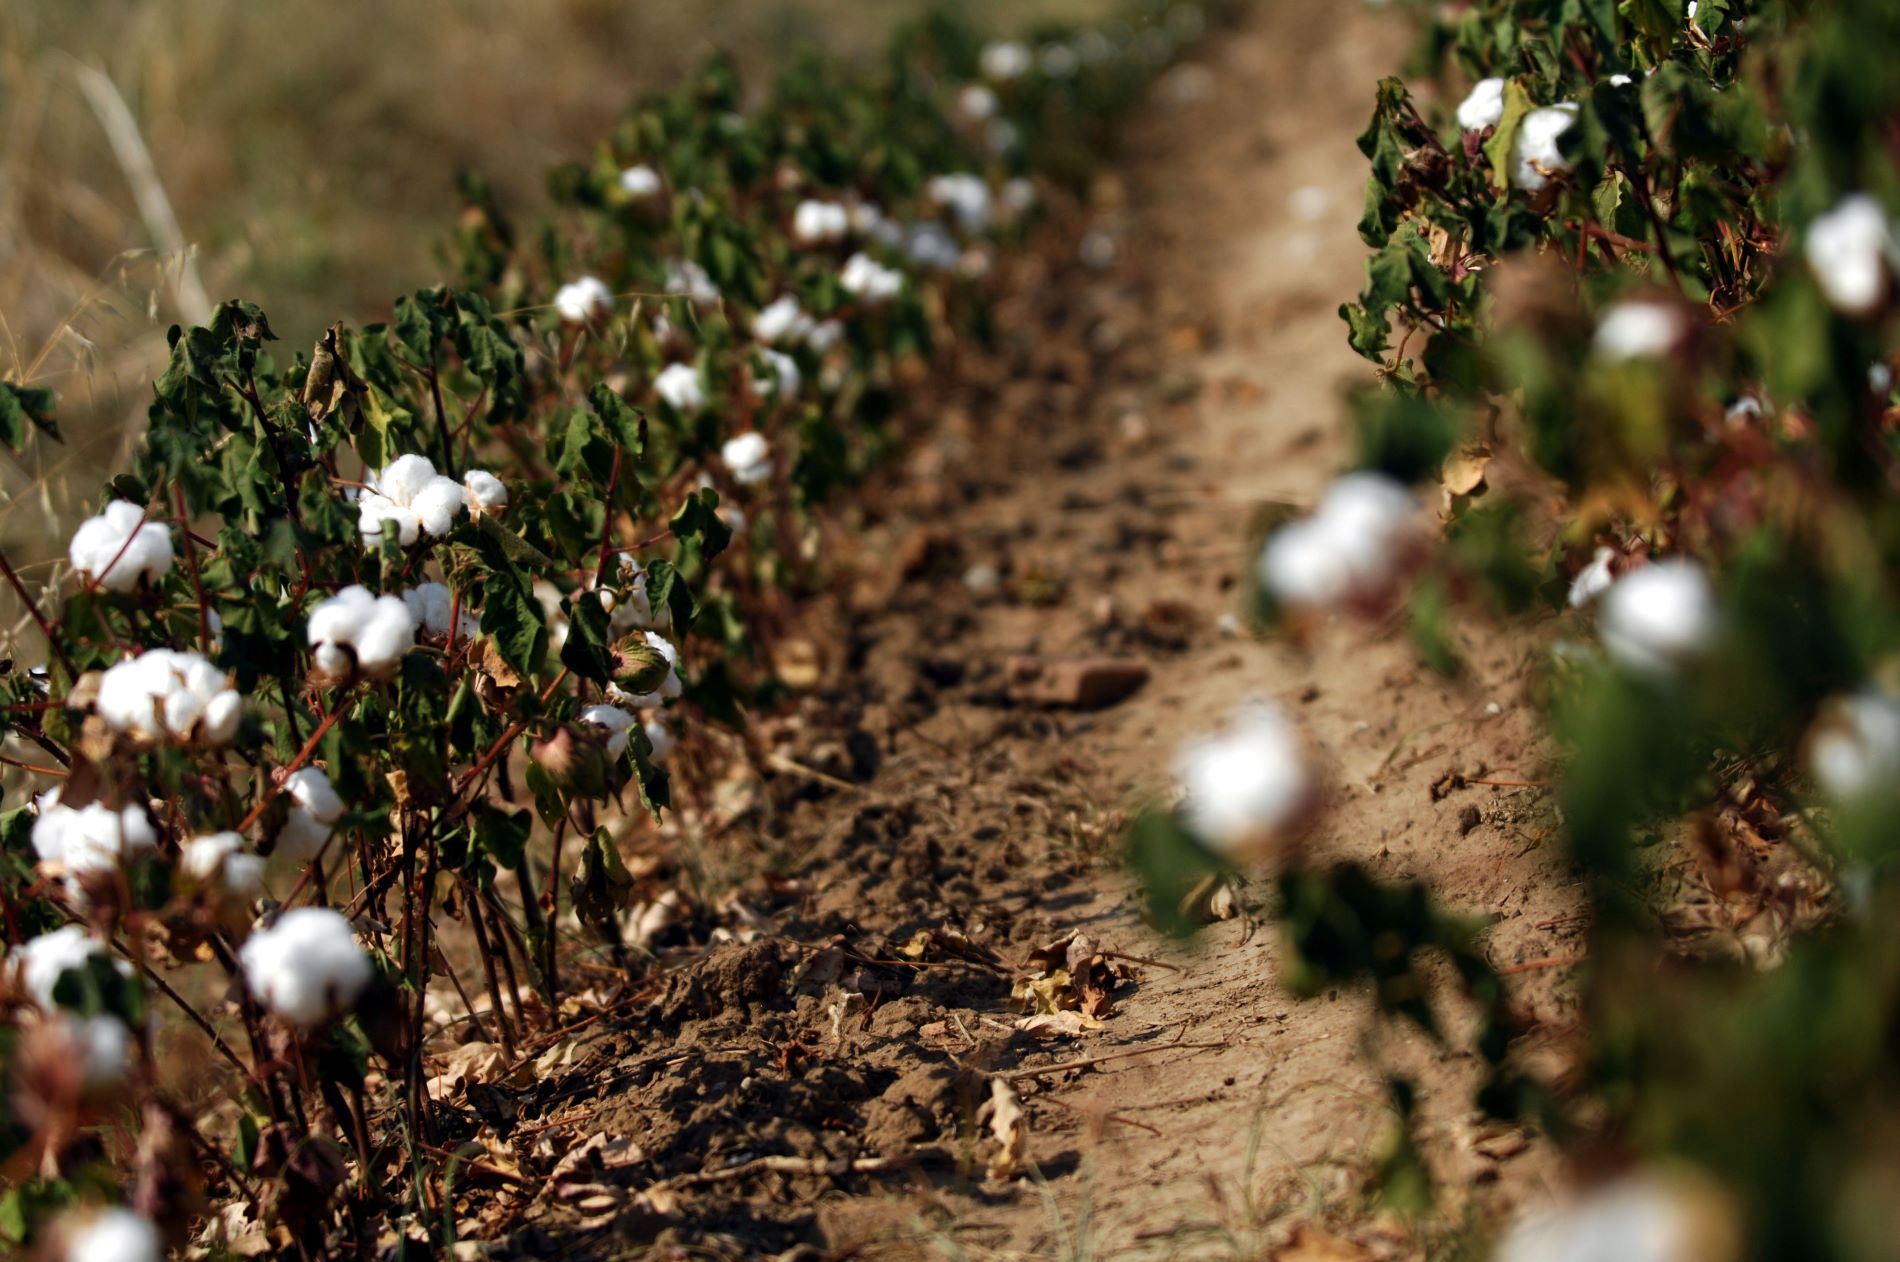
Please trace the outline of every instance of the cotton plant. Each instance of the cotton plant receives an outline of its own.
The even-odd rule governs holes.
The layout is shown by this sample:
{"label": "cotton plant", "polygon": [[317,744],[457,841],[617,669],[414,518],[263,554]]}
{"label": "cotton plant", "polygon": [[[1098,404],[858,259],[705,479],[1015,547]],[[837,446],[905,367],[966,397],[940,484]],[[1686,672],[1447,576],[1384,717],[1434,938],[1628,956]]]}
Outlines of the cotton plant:
{"label": "cotton plant", "polygon": [[94,960],[106,961],[122,976],[131,976],[130,965],[113,957],[106,945],[84,926],[69,924],[38,935],[12,950],[7,957],[6,965],[22,989],[48,1014],[59,1011],[56,993],[59,980],[67,971],[88,968]]}
{"label": "cotton plant", "polygon": [[164,1262],[166,1251],[160,1232],[151,1220],[133,1210],[115,1206],[89,1210],[70,1211],[60,1222],[58,1236],[62,1243],[61,1262]]}
{"label": "cotton plant", "polygon": [[610,683],[606,690],[609,698],[617,704],[637,709],[659,706],[682,695],[684,685],[678,673],[679,651],[672,642],[654,630],[640,632],[635,642],[637,647],[644,647],[655,667],[649,673],[656,677],[652,680],[639,680],[648,687],[641,691],[636,684],[633,690],[624,689],[617,683]]}
{"label": "cotton plant", "polygon": [[161,522],[151,521],[139,506],[124,500],[114,500],[97,516],[87,519],[73,534],[68,553],[73,566],[82,578],[108,591],[120,593],[132,592],[142,583],[154,584],[172,569],[175,556],[169,528]]}
{"label": "cotton plant", "polygon": [[96,800],[76,807],[62,802],[63,786],[44,791],[35,798],[35,815],[30,840],[41,863],[60,871],[69,896],[87,902],[86,886],[93,881],[121,870],[126,863],[154,852],[159,834],[143,802],[116,807]]}
{"label": "cotton plant", "polygon": [[1900,700],[1880,688],[1871,686],[1851,695],[1834,699],[1826,708],[1808,735],[1805,759],[1817,786],[1827,795],[1838,802],[1853,804],[1893,795],[1900,786]]}
{"label": "cotton plant", "polygon": [[709,274],[701,265],[690,260],[678,260],[668,266],[665,281],[666,291],[671,295],[681,297],[694,304],[704,306],[717,305],[722,299],[722,293]]}
{"label": "cotton plant", "polygon": [[646,201],[656,197],[663,191],[663,182],[658,172],[651,165],[637,164],[621,170],[617,178],[617,184],[621,192],[634,201]]}
{"label": "cotton plant", "polygon": [[[444,583],[426,582],[401,592],[401,598],[415,620],[418,633],[437,639],[456,641],[473,638],[478,632],[478,623],[466,608],[457,610],[454,593]],[[452,616],[454,621],[454,635],[450,634]]]}
{"label": "cotton plant", "polygon": [[179,868],[182,874],[202,888],[214,891],[219,897],[248,904],[264,896],[266,862],[263,857],[247,852],[242,835],[232,830],[196,836],[181,847]]}
{"label": "cotton plant", "polygon": [[794,295],[786,294],[773,300],[754,317],[752,324],[753,335],[761,342],[770,345],[790,344],[805,340],[815,326],[813,318],[805,312]]}
{"label": "cotton plant", "polygon": [[983,233],[991,226],[993,215],[991,188],[983,178],[967,171],[936,176],[930,179],[926,186],[926,196],[932,203],[949,212],[952,221],[961,232],[972,235]]}
{"label": "cotton plant", "polygon": [[815,247],[834,244],[845,239],[851,230],[850,213],[842,203],[812,199],[808,199],[799,203],[794,210],[792,232],[793,240],[802,246]]}
{"label": "cotton plant", "polygon": [[1700,1262],[1728,1255],[1719,1243],[1727,1231],[1709,1226],[1709,1218],[1680,1188],[1659,1176],[1639,1172],[1611,1181],[1557,1205],[1539,1208],[1521,1217],[1498,1242],[1491,1262]]}
{"label": "cotton plant", "polygon": [[796,359],[780,350],[764,349],[759,352],[758,359],[764,371],[752,374],[754,387],[762,397],[781,402],[795,400],[803,386],[803,376]]}
{"label": "cotton plant", "polygon": [[1667,302],[1652,300],[1630,300],[1608,308],[1599,321],[1593,342],[1593,353],[1603,359],[1614,362],[1662,358],[1679,346],[1688,330],[1682,311]]}
{"label": "cotton plant", "polygon": [[583,710],[578,716],[578,722],[598,730],[604,738],[604,749],[609,759],[617,759],[629,746],[632,730],[637,722],[636,716],[628,710],[612,705],[596,705]]}
{"label": "cotton plant", "polygon": [[979,64],[984,77],[996,83],[1008,83],[1020,78],[1034,67],[1034,54],[1027,44],[1017,41],[997,41],[984,46],[979,55]]}

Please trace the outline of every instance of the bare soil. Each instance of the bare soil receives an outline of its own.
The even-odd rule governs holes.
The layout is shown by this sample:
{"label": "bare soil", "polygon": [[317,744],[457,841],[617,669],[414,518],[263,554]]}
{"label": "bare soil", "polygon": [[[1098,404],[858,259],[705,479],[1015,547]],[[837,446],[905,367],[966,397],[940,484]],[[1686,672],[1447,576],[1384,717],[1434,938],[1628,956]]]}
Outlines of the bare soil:
{"label": "bare soil", "polygon": [[[716,817],[672,826],[704,846],[701,902],[636,934],[673,969],[613,1018],[592,1023],[543,1071],[501,1092],[496,1162],[515,1159],[518,1181],[495,1180],[489,1222],[513,1224],[509,1252],[549,1256],[1384,1259],[1436,1256],[1467,1223],[1489,1221],[1553,1169],[1538,1138],[1483,1129],[1468,1104],[1475,1059],[1376,1029],[1364,995],[1289,996],[1262,882],[1238,889],[1240,914],[1181,944],[1152,932],[1117,851],[1123,818],[1167,791],[1173,750],[1251,695],[1290,706],[1332,775],[1330,811],[1314,848],[1394,878],[1424,877],[1458,910],[1496,918],[1486,949],[1517,974],[1524,1008],[1550,1027],[1565,1023],[1565,963],[1577,949],[1576,892],[1540,788],[1474,785],[1434,794],[1446,775],[1537,782],[1527,644],[1467,631],[1467,676],[1449,684],[1419,667],[1401,629],[1340,620],[1302,645],[1256,638],[1237,622],[1252,552],[1247,525],[1277,505],[1308,506],[1349,456],[1340,391],[1369,372],[1349,351],[1333,308],[1356,288],[1366,250],[1354,232],[1364,162],[1353,145],[1377,78],[1399,62],[1403,23],[1321,0],[1263,3],[1165,80],[1090,212],[1060,213],[1040,249],[1010,267],[999,350],[959,350],[932,395],[914,452],[831,535],[851,577],[806,613],[818,683],[754,735],[773,770],[763,784],[719,786]],[[1421,1145],[1442,1186],[1436,1213],[1411,1225],[1375,1208],[1366,1188],[1395,1122],[1380,1084],[1396,1068],[1422,1087]],[[1151,676],[1125,701],[1088,712],[1024,703],[1006,664],[1014,656],[1136,658]],[[1096,1030],[1027,1031],[1011,986],[1079,935]],[[986,1178],[998,1150],[986,1105],[1003,1074],[1026,1110],[1026,1174]],[[1112,267],[1083,266],[1075,242],[1087,230],[1110,232],[1119,249]],[[736,853],[770,855],[767,868],[721,885]],[[658,857],[641,879],[675,876]]]}

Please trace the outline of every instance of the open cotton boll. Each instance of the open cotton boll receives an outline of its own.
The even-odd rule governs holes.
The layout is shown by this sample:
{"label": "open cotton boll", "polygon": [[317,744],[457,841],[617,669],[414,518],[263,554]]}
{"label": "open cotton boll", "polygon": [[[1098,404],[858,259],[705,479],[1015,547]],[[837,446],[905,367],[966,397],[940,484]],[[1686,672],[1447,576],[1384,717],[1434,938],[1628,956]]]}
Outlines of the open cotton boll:
{"label": "open cotton boll", "polygon": [[1600,636],[1613,659],[1628,669],[1648,675],[1666,675],[1705,652],[1712,645],[1720,628],[1713,589],[1700,565],[1682,558],[1653,563],[1631,572],[1615,582],[1602,599]]}
{"label": "open cotton boll", "polygon": [[429,458],[413,454],[401,456],[365,479],[365,489],[357,499],[359,532],[366,542],[379,541],[385,521],[397,522],[399,542],[407,548],[424,535],[438,537],[451,531],[455,518],[467,508],[466,489],[454,480],[438,473]]}
{"label": "open cotton boll", "polygon": [[351,1010],[374,972],[368,956],[358,944],[348,920],[330,908],[304,907],[285,911],[271,927],[254,932],[240,948],[239,959],[248,988],[270,1012],[307,1031]]}
{"label": "open cotton boll", "polygon": [[61,1024],[80,1068],[83,1084],[90,1093],[104,1091],[122,1084],[131,1072],[135,1042],[131,1031],[118,1017],[108,1014],[97,1014],[90,1016],[66,1016]]}
{"label": "open cotton boll", "polygon": [[760,357],[766,370],[763,376],[755,376],[755,386],[763,396],[782,400],[792,398],[798,394],[802,385],[802,374],[796,361],[791,356],[775,350],[760,351]]}
{"label": "open cotton boll", "polygon": [[506,508],[509,502],[509,493],[506,486],[500,479],[485,471],[471,469],[463,477],[463,494],[465,507],[474,516],[500,512]]}
{"label": "open cotton boll", "polygon": [[686,363],[674,363],[662,370],[654,380],[654,390],[661,399],[682,414],[696,414],[704,408],[706,400],[697,369]]}
{"label": "open cotton boll", "polygon": [[1463,131],[1478,131],[1497,125],[1503,114],[1506,81],[1500,77],[1490,77],[1479,81],[1457,108],[1457,121]]}
{"label": "open cotton boll", "polygon": [[767,480],[772,473],[769,445],[764,435],[754,432],[746,432],[726,441],[722,446],[721,457],[736,481],[743,485],[751,485]]}
{"label": "open cotton boll", "polygon": [[1636,300],[1616,304],[1606,311],[1599,323],[1593,342],[1593,351],[1598,357],[1617,362],[1641,358],[1661,357],[1673,350],[1680,341],[1686,328],[1681,311],[1663,302]]}
{"label": "open cotton boll", "polygon": [[840,284],[848,292],[869,302],[878,303],[897,296],[903,288],[904,277],[901,272],[885,267],[862,252],[851,255],[840,274]]}
{"label": "open cotton boll", "polygon": [[110,1207],[82,1216],[74,1215],[63,1221],[61,1235],[65,1241],[64,1262],[163,1262],[165,1252],[159,1231],[151,1221],[134,1211],[119,1207]]}
{"label": "open cotton boll", "polygon": [[[34,937],[13,950],[7,958],[7,963],[21,988],[49,1013],[57,1009],[54,993],[60,978],[67,970],[86,967],[91,957],[111,958],[102,943],[81,925],[69,924]],[[123,976],[130,976],[130,965],[121,960],[113,960],[114,966]]]}
{"label": "open cotton boll", "polygon": [[671,731],[666,725],[656,718],[647,721],[644,725],[644,731],[650,747],[649,762],[657,765],[665,761],[672,753],[676,745],[676,740]]}
{"label": "open cotton boll", "polygon": [[609,758],[618,758],[626,749],[630,740],[630,732],[635,722],[635,716],[629,712],[616,706],[601,705],[590,707],[578,715],[579,722],[601,729],[606,735],[605,751]]}
{"label": "open cotton boll", "polygon": [[1220,853],[1233,854],[1254,847],[1291,827],[1310,806],[1316,787],[1296,730],[1279,707],[1256,703],[1239,709],[1224,731],[1186,743],[1175,762],[1176,776],[1185,792],[1182,808],[1184,821],[1194,834]]}
{"label": "open cotton boll", "polygon": [[850,230],[849,214],[845,206],[839,203],[809,199],[800,203],[794,210],[792,231],[794,240],[802,245],[813,246],[834,243],[844,238]]}
{"label": "open cotton boll", "polygon": [[614,303],[612,294],[607,285],[597,277],[588,275],[561,286],[556,292],[554,306],[561,319],[570,324],[583,325],[605,320],[613,313]]}
{"label": "open cotton boll", "polygon": [[719,303],[721,292],[704,268],[697,263],[689,260],[681,260],[670,265],[666,274],[665,288],[669,294],[685,298],[694,303],[706,305]]}
{"label": "open cotton boll", "polygon": [[962,255],[962,249],[943,225],[932,221],[910,226],[904,246],[906,256],[911,262],[921,267],[939,270],[948,270],[956,267]]}
{"label": "open cotton boll", "polygon": [[1573,163],[1560,151],[1560,138],[1574,126],[1579,108],[1573,101],[1556,105],[1532,110],[1521,119],[1512,146],[1510,178],[1515,186],[1528,192],[1537,192],[1546,186],[1551,176],[1570,172]]}
{"label": "open cotton boll", "polygon": [[136,804],[116,809],[96,801],[75,809],[60,802],[61,789],[57,787],[39,794],[35,801],[38,814],[29,837],[41,862],[63,866],[68,890],[77,893],[79,876],[118,868],[124,861],[155,849],[157,832],[145,807]]}
{"label": "open cotton boll", "polygon": [[999,196],[999,202],[1006,211],[1013,216],[1019,216],[1035,206],[1038,200],[1038,193],[1034,181],[1024,177],[1014,177],[1004,183]]}
{"label": "open cotton boll", "polygon": [[996,113],[998,102],[995,92],[985,84],[969,84],[960,90],[957,97],[957,110],[964,118],[974,121],[986,121]]}
{"label": "open cotton boll", "polygon": [[142,578],[155,583],[171,569],[175,558],[169,531],[163,524],[146,520],[145,513],[137,504],[115,499],[101,514],[83,521],[70,540],[69,557],[76,571],[89,581],[111,592],[129,592],[136,588]]}
{"label": "open cotton boll", "polygon": [[610,628],[617,638],[635,629],[653,627],[666,618],[663,610],[660,620],[656,620],[649,597],[647,576],[642,566],[631,555],[623,555],[620,562],[620,591],[603,590],[600,595],[610,614]]}
{"label": "open cotton boll", "polygon": [[1573,580],[1568,593],[1568,602],[1571,608],[1582,608],[1610,589],[1614,581],[1611,566],[1616,554],[1614,549],[1607,547],[1598,547],[1594,552],[1591,562],[1580,571]]}
{"label": "open cotton boll", "polygon": [[1882,204],[1868,194],[1852,194],[1843,199],[1833,210],[1815,218],[1808,226],[1805,250],[1807,263],[1828,301],[1844,313],[1858,317],[1873,313],[1887,297],[1890,265],[1896,261],[1896,244],[1892,225]]}
{"label": "open cotton boll", "polygon": [[451,613],[457,612],[455,639],[471,638],[478,632],[478,624],[466,610],[456,612],[453,592],[444,583],[426,582],[403,592],[401,599],[419,624],[422,632],[431,636],[442,637],[449,634]]}
{"label": "open cotton boll", "polygon": [[304,767],[284,779],[283,789],[293,803],[275,840],[275,854],[283,856],[293,864],[305,864],[320,851],[344,813],[344,805],[325,772],[316,767]]}
{"label": "open cotton boll", "polygon": [[650,166],[642,164],[623,169],[618,176],[618,185],[625,194],[637,200],[645,200],[658,194],[662,188],[662,182],[658,173]]}
{"label": "open cotton boll", "polygon": [[949,211],[959,230],[971,234],[984,232],[991,224],[991,194],[988,184],[979,176],[968,173],[953,173],[934,177],[927,182],[926,195],[933,203]]}
{"label": "open cotton boll", "polygon": [[984,77],[996,82],[1007,82],[1019,78],[1030,70],[1033,60],[1031,52],[1027,45],[1017,41],[998,41],[986,45],[981,51],[979,57],[980,70]]}
{"label": "open cotton boll", "polygon": [[1380,596],[1395,581],[1416,527],[1417,502],[1403,486],[1383,475],[1362,472],[1344,475],[1325,493],[1312,516],[1280,528],[1268,541],[1259,561],[1260,581],[1277,600],[1291,606],[1324,606],[1350,599],[1370,599]]}
{"label": "open cotton boll", "polygon": [[1593,1190],[1572,1203],[1526,1215],[1508,1231],[1493,1253],[1493,1262],[1704,1262],[1728,1256],[1726,1250],[1711,1250],[1704,1236],[1708,1230],[1694,1206],[1675,1188],[1655,1177],[1629,1175]]}
{"label": "open cotton boll", "polygon": [[1881,791],[1891,793],[1900,788],[1900,700],[1872,689],[1831,703],[1808,740],[1807,760],[1815,779],[1825,793],[1841,801],[1860,799]]}
{"label": "open cotton boll", "polygon": [[310,614],[306,635],[319,671],[338,679],[350,674],[352,667],[374,678],[392,674],[402,656],[414,647],[417,618],[402,598],[391,595],[375,596],[359,585],[351,585],[318,605]]}
{"label": "open cotton boll", "polygon": [[667,700],[680,696],[683,688],[678,672],[678,651],[672,643],[657,633],[649,630],[642,633],[645,643],[657,651],[668,663],[667,673],[659,686],[650,693],[630,694],[612,684],[608,685],[606,690],[610,699],[620,705],[636,708],[659,706]]}
{"label": "open cotton boll", "polygon": [[789,294],[780,297],[762,309],[754,319],[752,327],[754,335],[759,341],[769,344],[799,340],[805,338],[813,328],[812,318],[803,311],[797,299]]}
{"label": "open cotton boll", "polygon": [[827,320],[813,326],[805,336],[806,344],[813,350],[821,355],[827,353],[842,342],[847,331],[840,320]]}
{"label": "open cotton boll", "polygon": [[231,741],[242,717],[242,698],[228,686],[228,677],[195,652],[151,648],[137,657],[122,659],[101,676],[97,700],[97,712],[111,729],[149,743],[170,740],[218,746]]}
{"label": "open cotton boll", "polygon": [[216,882],[227,858],[242,852],[244,839],[236,832],[227,831],[195,837],[181,846],[180,871],[197,884],[206,885]]}

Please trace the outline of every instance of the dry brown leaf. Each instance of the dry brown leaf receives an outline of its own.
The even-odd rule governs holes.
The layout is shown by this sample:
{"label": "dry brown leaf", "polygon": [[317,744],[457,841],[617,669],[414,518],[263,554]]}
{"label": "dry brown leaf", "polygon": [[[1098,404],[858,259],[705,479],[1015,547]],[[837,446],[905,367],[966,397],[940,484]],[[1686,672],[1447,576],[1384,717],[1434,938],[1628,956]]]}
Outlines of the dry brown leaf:
{"label": "dry brown leaf", "polygon": [[1038,1038],[1075,1037],[1105,1028],[1100,1020],[1076,1010],[1070,1010],[1052,1013],[1041,1013],[1021,1018],[1014,1023],[1015,1028]]}
{"label": "dry brown leaf", "polygon": [[1373,1255],[1363,1247],[1330,1234],[1310,1224],[1301,1224],[1289,1244],[1273,1255],[1275,1262],[1370,1262]]}
{"label": "dry brown leaf", "polygon": [[1485,446],[1474,446],[1457,451],[1446,459],[1440,479],[1446,494],[1446,504],[1448,509],[1456,499],[1478,495],[1485,489],[1487,468],[1492,458],[1491,452]]}
{"label": "dry brown leaf", "polygon": [[991,1135],[999,1147],[988,1163],[986,1174],[989,1179],[1004,1180],[1014,1178],[1022,1172],[1026,1160],[1029,1131],[1027,1117],[1017,1093],[1005,1078],[991,1078],[991,1098],[979,1112],[979,1121],[986,1121]]}

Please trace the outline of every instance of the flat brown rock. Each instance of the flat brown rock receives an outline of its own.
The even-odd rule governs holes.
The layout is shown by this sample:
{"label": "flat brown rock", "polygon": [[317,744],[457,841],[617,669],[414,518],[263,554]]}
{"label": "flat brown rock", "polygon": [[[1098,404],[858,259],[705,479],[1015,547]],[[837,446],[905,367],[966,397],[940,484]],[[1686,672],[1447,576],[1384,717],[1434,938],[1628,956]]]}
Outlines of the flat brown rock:
{"label": "flat brown rock", "polygon": [[1131,659],[1109,658],[1051,659],[1021,655],[1010,658],[1006,665],[1010,697],[1020,703],[1093,710],[1110,707],[1126,699],[1146,683],[1151,673],[1145,663]]}

